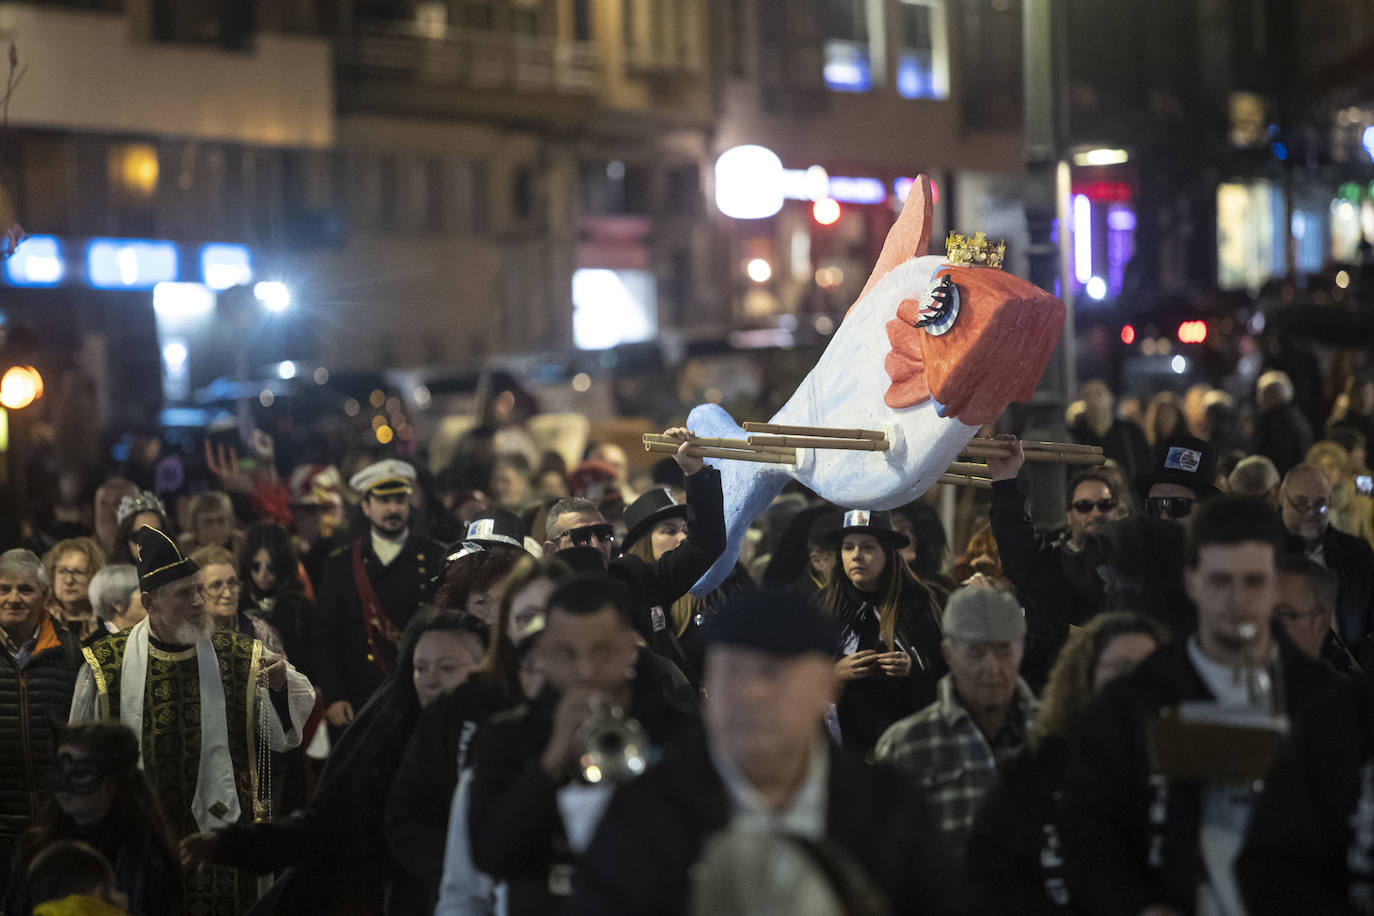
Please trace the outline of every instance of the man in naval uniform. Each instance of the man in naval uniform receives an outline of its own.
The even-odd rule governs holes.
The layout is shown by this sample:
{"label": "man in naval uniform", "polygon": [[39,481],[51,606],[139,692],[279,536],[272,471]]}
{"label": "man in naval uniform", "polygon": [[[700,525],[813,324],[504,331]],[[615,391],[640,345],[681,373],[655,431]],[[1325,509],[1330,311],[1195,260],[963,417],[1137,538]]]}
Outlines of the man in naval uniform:
{"label": "man in naval uniform", "polygon": [[444,545],[412,530],[410,498],[417,479],[411,464],[390,458],[370,465],[352,477],[348,485],[361,495],[360,507],[369,524],[369,531],[338,549],[324,562],[317,605],[314,673],[322,694],[329,723],[337,729],[347,725],[394,666],[400,634],[420,605],[430,599],[442,570],[445,553]]}

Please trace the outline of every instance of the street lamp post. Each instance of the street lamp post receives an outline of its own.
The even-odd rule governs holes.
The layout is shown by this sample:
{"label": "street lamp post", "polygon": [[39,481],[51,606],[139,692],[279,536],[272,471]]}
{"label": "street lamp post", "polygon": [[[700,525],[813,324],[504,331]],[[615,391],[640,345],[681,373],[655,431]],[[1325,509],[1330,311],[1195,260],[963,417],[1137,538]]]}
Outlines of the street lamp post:
{"label": "street lamp post", "polygon": [[[1023,434],[1026,438],[1066,441],[1064,413],[1076,387],[1075,337],[1072,288],[1065,266],[1071,241],[1064,207],[1069,197],[1069,167],[1063,158],[1064,130],[1063,91],[1063,4],[1058,0],[1025,0],[1023,9],[1024,155],[1027,171],[1025,205],[1029,238],[1029,280],[1051,293],[1061,277],[1060,294],[1067,308],[1063,335],[1031,401],[1024,412]],[[1041,526],[1062,524],[1065,480],[1061,466],[1047,463],[1025,466],[1030,485],[1032,518]],[[1054,221],[1059,220],[1058,244],[1054,243]]]}

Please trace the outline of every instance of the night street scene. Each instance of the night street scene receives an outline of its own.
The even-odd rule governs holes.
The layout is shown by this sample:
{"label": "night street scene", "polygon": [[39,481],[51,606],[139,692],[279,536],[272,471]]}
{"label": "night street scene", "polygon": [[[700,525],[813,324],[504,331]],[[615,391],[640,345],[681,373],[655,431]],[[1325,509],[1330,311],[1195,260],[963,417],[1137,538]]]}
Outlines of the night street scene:
{"label": "night street scene", "polygon": [[1374,0],[0,0],[0,916],[1374,916]]}

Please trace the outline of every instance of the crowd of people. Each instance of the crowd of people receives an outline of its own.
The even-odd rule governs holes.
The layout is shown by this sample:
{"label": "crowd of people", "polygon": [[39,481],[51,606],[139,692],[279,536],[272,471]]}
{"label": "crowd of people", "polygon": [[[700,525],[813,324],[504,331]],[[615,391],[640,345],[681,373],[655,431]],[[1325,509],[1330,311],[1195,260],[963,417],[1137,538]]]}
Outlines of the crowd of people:
{"label": "crowd of people", "polygon": [[1108,463],[1069,475],[1060,526],[1033,525],[1021,444],[1006,432],[1007,457],[987,459],[990,493],[964,492],[969,532],[954,546],[931,500],[886,511],[828,504],[794,484],[753,524],[734,572],[709,595],[691,590],[727,547],[721,475],[690,450],[688,429],[665,430],[679,451],[640,476],[613,442],[592,444],[579,467],[535,455],[517,423],[455,457],[469,485],[446,491],[421,463],[379,456],[277,472],[214,459],[206,487],[172,502],[121,475],[101,481],[83,510],[25,526],[0,557],[0,913],[257,914],[707,914],[837,913],[1374,914],[1374,501],[1365,449],[1374,429],[1374,379],[1353,373],[1325,423],[1296,406],[1293,381],[1276,370],[1259,377],[1251,421],[1219,390],[1120,405],[1104,382],[1087,382],[1067,421],[1074,441],[1101,447]]}

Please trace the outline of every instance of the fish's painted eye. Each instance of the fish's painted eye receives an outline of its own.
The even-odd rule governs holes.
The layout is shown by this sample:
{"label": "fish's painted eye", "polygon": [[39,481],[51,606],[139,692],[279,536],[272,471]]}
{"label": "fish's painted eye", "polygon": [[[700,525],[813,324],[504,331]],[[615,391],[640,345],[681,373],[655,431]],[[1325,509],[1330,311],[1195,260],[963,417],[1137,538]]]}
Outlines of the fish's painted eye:
{"label": "fish's painted eye", "polygon": [[924,330],[932,336],[940,336],[948,332],[954,325],[957,320],[960,307],[960,297],[958,288],[947,273],[926,295],[922,296],[922,306],[916,327]]}

